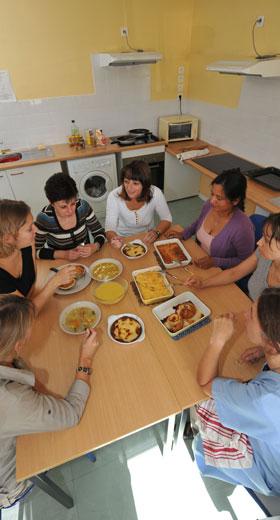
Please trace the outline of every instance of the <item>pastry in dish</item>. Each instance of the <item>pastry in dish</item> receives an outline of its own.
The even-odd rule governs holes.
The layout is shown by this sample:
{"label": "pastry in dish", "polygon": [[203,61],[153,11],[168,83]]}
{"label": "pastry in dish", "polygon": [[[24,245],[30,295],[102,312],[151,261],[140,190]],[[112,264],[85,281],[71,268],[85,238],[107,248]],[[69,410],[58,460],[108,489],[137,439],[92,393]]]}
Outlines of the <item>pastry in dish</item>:
{"label": "pastry in dish", "polygon": [[176,332],[182,329],[184,325],[184,322],[180,315],[176,312],[168,316],[163,320],[164,325],[172,332]]}
{"label": "pastry in dish", "polygon": [[186,301],[175,306],[172,308],[176,311],[170,314],[161,321],[169,331],[173,333],[177,332],[199,321],[204,315],[192,301]]}
{"label": "pastry in dish", "polygon": [[146,249],[144,245],[137,243],[132,243],[134,242],[126,244],[123,248],[122,251],[126,256],[131,257],[137,257],[141,256],[146,253]]}
{"label": "pastry in dish", "polygon": [[127,316],[122,316],[113,323],[111,327],[111,334],[114,339],[120,342],[128,343],[136,340],[140,337],[142,330],[140,323],[135,319],[131,317]]}
{"label": "pastry in dish", "polygon": [[85,274],[86,270],[84,266],[82,265],[76,265],[75,268],[75,278],[78,279],[82,278]]}
{"label": "pastry in dish", "polygon": [[188,320],[194,317],[197,311],[196,307],[193,302],[189,301],[186,302],[181,304],[179,304],[175,307],[174,308],[175,310],[183,320]]}
{"label": "pastry in dish", "polygon": [[64,290],[68,290],[74,287],[76,283],[76,278],[73,278],[71,281],[66,284],[64,284],[60,286],[59,285],[59,289]]}
{"label": "pastry in dish", "polygon": [[177,243],[170,243],[166,244],[158,245],[157,248],[165,264],[170,264],[174,262],[179,262],[184,261],[187,259],[184,253],[180,247]]}

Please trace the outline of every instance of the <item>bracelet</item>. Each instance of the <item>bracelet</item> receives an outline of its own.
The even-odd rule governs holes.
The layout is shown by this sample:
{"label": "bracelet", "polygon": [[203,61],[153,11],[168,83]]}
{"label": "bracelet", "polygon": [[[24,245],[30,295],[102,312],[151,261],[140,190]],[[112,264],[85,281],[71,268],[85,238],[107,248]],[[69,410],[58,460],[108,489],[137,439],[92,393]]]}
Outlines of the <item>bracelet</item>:
{"label": "bracelet", "polygon": [[159,238],[161,234],[160,231],[159,231],[155,229],[153,229],[153,231],[157,236],[157,240]]}
{"label": "bracelet", "polygon": [[78,366],[80,367],[77,367],[76,372],[78,373],[83,372],[84,374],[91,375],[92,373],[92,368],[82,366]]}

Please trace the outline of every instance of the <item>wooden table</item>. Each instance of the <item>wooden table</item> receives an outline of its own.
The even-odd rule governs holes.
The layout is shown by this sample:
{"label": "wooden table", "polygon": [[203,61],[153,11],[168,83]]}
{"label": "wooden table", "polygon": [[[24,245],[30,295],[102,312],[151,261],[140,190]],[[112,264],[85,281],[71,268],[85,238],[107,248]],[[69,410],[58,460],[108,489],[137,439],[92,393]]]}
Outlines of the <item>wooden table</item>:
{"label": "wooden table", "polygon": [[[21,436],[17,440],[17,479],[22,480],[75,458],[127,435],[175,415],[202,399],[204,395],[196,381],[196,368],[203,351],[209,341],[210,325],[206,326],[178,341],[171,339],[153,315],[150,307],[139,304],[130,286],[128,293],[118,305],[102,306],[102,319],[98,327],[101,346],[94,360],[91,393],[82,419],[76,427],[62,431]],[[75,300],[92,300],[92,284],[75,295],[54,296],[46,306],[36,321],[30,343],[26,351],[26,358],[48,391],[58,396],[65,396],[73,380],[78,360],[80,337],[65,334],[59,328],[58,317],[62,309]],[[144,319],[146,334],[145,341],[131,346],[118,345],[109,339],[106,331],[108,314],[132,312]],[[241,312],[249,306],[251,301],[233,284],[226,287],[193,291],[211,308],[213,316],[231,310]],[[222,374],[249,379],[255,369],[235,364],[241,350],[246,346],[244,338],[239,332],[233,349],[229,347],[224,354]],[[121,260],[124,266],[123,277],[130,281],[132,270],[156,264],[152,247],[146,256],[137,260],[126,259],[119,250],[113,250],[107,243],[93,259],[112,256]],[[38,285],[48,276],[50,265],[62,265],[64,261],[39,261]],[[192,256],[202,255],[200,248],[190,239],[186,245]],[[208,276],[214,272],[213,268],[207,271],[198,270],[201,276]],[[177,285],[173,288],[177,294],[187,289]],[[186,274],[181,268],[173,271],[182,276]],[[89,265],[93,258],[84,262]]]}

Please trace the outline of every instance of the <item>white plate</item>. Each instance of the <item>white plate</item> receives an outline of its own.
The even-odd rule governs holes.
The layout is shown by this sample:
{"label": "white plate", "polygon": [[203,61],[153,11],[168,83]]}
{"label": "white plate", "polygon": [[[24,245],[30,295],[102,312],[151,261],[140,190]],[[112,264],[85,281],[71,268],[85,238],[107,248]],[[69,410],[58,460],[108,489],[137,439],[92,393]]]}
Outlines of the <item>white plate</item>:
{"label": "white plate", "polygon": [[84,330],[83,332],[75,332],[68,330],[66,326],[65,325],[65,319],[68,313],[74,309],[82,307],[87,307],[93,310],[96,314],[96,320],[93,326],[94,327],[96,327],[99,322],[101,318],[101,311],[99,307],[94,303],[89,301],[78,301],[71,304],[64,309],[61,313],[59,317],[59,325],[62,330],[67,333],[73,335],[77,335],[84,334]]}
{"label": "white plate", "polygon": [[[89,273],[91,278],[96,281],[100,282],[111,281],[118,277],[122,272],[123,270],[123,266],[120,261],[113,258],[104,258],[97,260],[90,265],[88,269],[89,269]],[[110,277],[110,276],[103,279],[99,279],[93,275],[92,274],[92,269],[98,265],[104,263],[112,263],[119,267],[119,272],[113,276]]]}
{"label": "white plate", "polygon": [[[146,255],[146,254],[148,250],[147,246],[140,240],[139,239],[135,239],[135,240],[130,241],[123,245],[121,249],[122,254],[128,259],[131,260],[136,260],[141,258]],[[143,254],[136,256],[129,256],[123,251],[127,244],[136,244],[141,245],[144,249],[144,250]]]}
{"label": "white plate", "polygon": [[[210,309],[192,292],[186,291],[168,301],[161,304],[153,308],[152,311],[155,316],[159,321],[164,328],[167,333],[172,337],[174,337],[191,327],[198,323],[202,320],[209,316],[211,313]],[[203,316],[194,323],[190,324],[175,332],[174,333],[168,330],[166,326],[162,322],[162,320],[171,314],[175,312],[174,309],[175,306],[186,301],[190,301],[194,303]]]}
{"label": "white plate", "polygon": [[[124,346],[129,345],[135,344],[135,343],[143,341],[145,337],[145,329],[143,320],[138,316],[134,314],[128,313],[121,313],[123,314],[116,315],[112,315],[108,316],[108,324],[107,331],[108,335],[112,341]],[[111,327],[114,322],[121,317],[130,317],[135,319],[141,325],[142,329],[142,331],[140,335],[137,339],[132,342],[123,342],[119,341],[114,338],[113,337],[111,333]]]}
{"label": "white plate", "polygon": [[[168,239],[154,242],[154,246],[157,253],[161,261],[166,269],[174,268],[178,268],[180,266],[184,266],[188,265],[191,261],[192,259],[191,257],[180,240],[176,238],[172,239]],[[166,263],[161,255],[160,251],[158,247],[158,246],[168,244],[173,244],[175,243],[179,246],[186,258],[186,260],[184,261],[174,261],[170,263]]]}
{"label": "white plate", "polygon": [[[87,266],[77,263],[73,263],[69,264],[66,264],[59,266],[54,267],[59,270],[69,265],[72,266],[80,266],[80,265],[85,268],[85,273],[83,277],[79,278],[76,282],[76,283],[72,288],[65,290],[57,288],[55,292],[55,294],[62,295],[67,295],[76,293],[82,290],[88,286],[91,281],[91,279]],[[50,271],[50,277],[53,277],[56,273],[52,271]]]}

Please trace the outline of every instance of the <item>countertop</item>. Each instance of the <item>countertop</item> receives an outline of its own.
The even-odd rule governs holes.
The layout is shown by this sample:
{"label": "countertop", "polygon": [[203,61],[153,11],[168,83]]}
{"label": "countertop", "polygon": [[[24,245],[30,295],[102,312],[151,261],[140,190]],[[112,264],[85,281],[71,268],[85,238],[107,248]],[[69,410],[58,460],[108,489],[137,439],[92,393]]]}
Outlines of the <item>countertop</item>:
{"label": "countertop", "polygon": [[30,166],[38,164],[71,160],[75,159],[99,156],[120,153],[127,150],[135,150],[157,146],[167,144],[163,139],[159,141],[147,144],[142,144],[130,146],[120,146],[116,144],[111,144],[104,146],[86,146],[86,148],[78,151],[71,147],[66,143],[49,146],[53,151],[53,155],[37,158],[39,159],[22,160],[4,163],[0,163],[0,171]]}
{"label": "countertop", "polygon": [[[270,202],[271,198],[279,196],[279,192],[267,188],[247,178],[247,191],[246,198],[258,206],[259,206],[270,212],[275,213],[280,211],[280,208]],[[185,151],[207,147],[210,153],[204,157],[208,157],[219,154],[227,153],[229,152],[199,139],[195,141],[169,143],[166,149],[167,152],[174,156]],[[183,163],[188,164],[198,171],[202,174],[212,179],[216,177],[215,173],[189,159]]]}
{"label": "countertop", "polygon": [[[81,158],[94,157],[120,153],[127,150],[135,150],[167,144],[163,139],[154,143],[129,146],[120,146],[116,144],[111,144],[104,146],[86,146],[85,149],[77,151],[66,143],[62,144],[58,144],[51,146],[54,155],[31,160],[23,160],[5,163],[0,163],[0,171],[14,169],[46,163],[57,162],[77,159]],[[270,212],[280,212],[279,207],[271,203],[269,199],[277,197],[280,193],[269,189],[247,178],[248,185],[247,190],[247,199]],[[166,149],[167,152],[174,156],[185,151],[207,147],[210,153],[206,156],[212,156],[229,152],[199,139],[195,141],[184,141],[168,144]],[[192,167],[202,174],[212,179],[215,178],[216,174],[204,167],[190,160],[183,161]]]}

